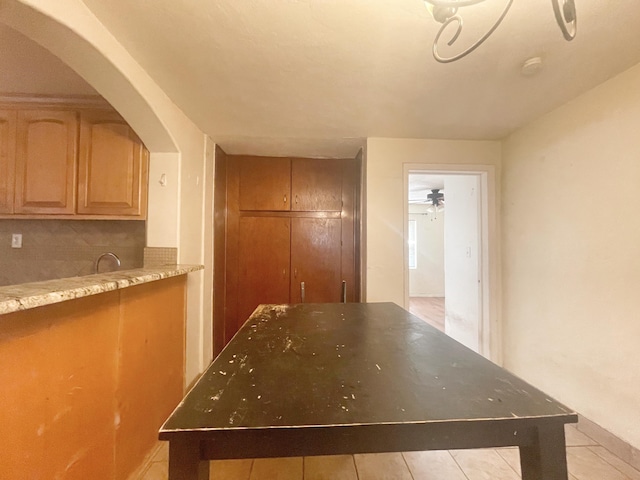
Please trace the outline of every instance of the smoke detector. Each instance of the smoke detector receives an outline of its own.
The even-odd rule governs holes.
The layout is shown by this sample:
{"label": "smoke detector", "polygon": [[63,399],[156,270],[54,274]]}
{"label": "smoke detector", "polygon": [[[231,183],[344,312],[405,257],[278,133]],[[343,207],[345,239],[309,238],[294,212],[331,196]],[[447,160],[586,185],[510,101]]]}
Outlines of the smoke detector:
{"label": "smoke detector", "polygon": [[523,64],[521,68],[521,74],[524,76],[532,76],[538,73],[542,68],[543,62],[541,57],[533,57],[526,60]]}

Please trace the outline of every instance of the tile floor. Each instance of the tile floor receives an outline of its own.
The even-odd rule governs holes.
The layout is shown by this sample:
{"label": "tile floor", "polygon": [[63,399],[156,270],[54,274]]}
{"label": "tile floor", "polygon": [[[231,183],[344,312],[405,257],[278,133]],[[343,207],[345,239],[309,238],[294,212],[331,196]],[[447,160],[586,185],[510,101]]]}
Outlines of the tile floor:
{"label": "tile floor", "polygon": [[[211,463],[211,480],[520,480],[519,456],[517,448],[500,448],[495,449],[415,452],[317,457],[216,461]],[[566,427],[567,454],[570,480],[640,480],[640,472],[621,460],[571,425]],[[137,480],[167,480],[168,450],[166,442],[162,442],[151,462]]]}

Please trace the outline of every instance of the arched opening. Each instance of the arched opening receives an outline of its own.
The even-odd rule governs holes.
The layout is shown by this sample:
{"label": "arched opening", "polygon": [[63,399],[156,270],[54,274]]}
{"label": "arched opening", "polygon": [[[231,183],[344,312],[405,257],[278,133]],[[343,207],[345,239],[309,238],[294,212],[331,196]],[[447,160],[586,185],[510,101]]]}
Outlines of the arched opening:
{"label": "arched opening", "polygon": [[[179,152],[176,143],[149,101],[142,93],[142,88],[133,81],[142,82],[146,80],[144,71],[136,72],[134,68],[126,74],[115,65],[118,60],[126,61],[126,51],[113,48],[109,52],[106,42],[101,49],[89,40],[57,19],[17,0],[5,0],[0,6],[0,22],[4,23],[47,49],[77,72],[125,118],[151,152]],[[59,6],[48,7],[53,15]],[[137,73],[137,79],[130,78]]]}
{"label": "arched opening", "polygon": [[[177,263],[190,264],[204,264],[212,244],[210,228],[207,232],[204,217],[205,192],[211,193],[212,183],[205,180],[205,168],[212,168],[212,158],[205,166],[205,135],[167,96],[151,77],[81,1],[60,3],[43,0],[1,0],[0,5],[0,21],[48,50],[74,70],[124,118],[142,140],[150,152],[149,187],[149,205],[146,224],[147,246],[177,248]],[[207,365],[211,357],[210,322],[211,309],[202,298],[211,304],[210,291],[206,278],[211,277],[212,265],[208,262],[205,273],[191,274],[188,285],[186,378],[188,383]]]}

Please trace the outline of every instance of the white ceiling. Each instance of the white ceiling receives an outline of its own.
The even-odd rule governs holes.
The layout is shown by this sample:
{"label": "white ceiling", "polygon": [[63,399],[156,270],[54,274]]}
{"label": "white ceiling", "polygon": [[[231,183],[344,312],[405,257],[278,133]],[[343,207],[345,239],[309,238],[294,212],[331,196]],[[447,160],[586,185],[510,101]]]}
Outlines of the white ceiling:
{"label": "white ceiling", "polygon": [[[429,51],[438,27],[419,0],[83,0],[184,112],[204,131],[230,153],[353,155],[366,137],[498,139],[640,61],[640,0],[578,0],[578,36],[573,42],[565,42],[555,22],[550,1],[516,0],[505,20],[488,41],[465,59],[445,65],[436,62]],[[460,43],[470,43],[488,28],[507,0],[488,0],[483,6],[460,9],[466,23]],[[544,69],[535,77],[522,77],[519,66],[530,56],[542,56]]]}

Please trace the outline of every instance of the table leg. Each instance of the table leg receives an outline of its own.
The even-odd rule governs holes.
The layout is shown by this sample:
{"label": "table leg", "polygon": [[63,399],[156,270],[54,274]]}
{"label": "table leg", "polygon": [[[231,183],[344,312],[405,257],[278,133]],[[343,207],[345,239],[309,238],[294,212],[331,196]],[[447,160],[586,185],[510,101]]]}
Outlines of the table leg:
{"label": "table leg", "polygon": [[199,441],[191,441],[187,439],[176,439],[170,440],[169,447],[169,480],[209,480],[209,460],[201,460],[201,449]]}
{"label": "table leg", "polygon": [[522,472],[522,480],[568,480],[568,475],[566,457],[566,450],[564,429],[564,425],[554,426],[538,427],[536,438],[533,445],[525,446],[520,446],[520,460]]}

